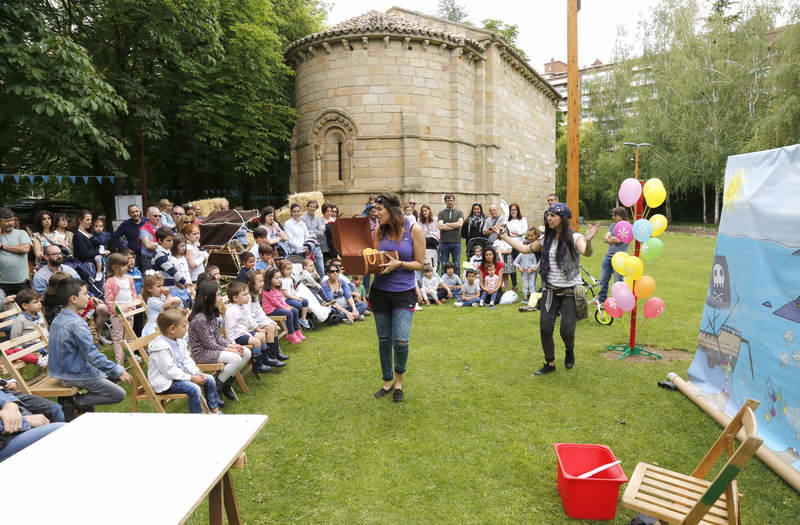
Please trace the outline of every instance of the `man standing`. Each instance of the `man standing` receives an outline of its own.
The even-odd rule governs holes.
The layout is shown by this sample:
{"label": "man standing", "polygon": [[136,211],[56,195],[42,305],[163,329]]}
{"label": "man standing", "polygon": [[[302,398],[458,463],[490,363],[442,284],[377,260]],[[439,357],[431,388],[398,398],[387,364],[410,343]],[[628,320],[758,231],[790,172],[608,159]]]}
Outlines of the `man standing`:
{"label": "man standing", "polygon": [[611,210],[612,223],[609,226],[608,231],[605,235],[604,240],[609,246],[602,264],[602,275],[599,283],[600,287],[598,298],[594,300],[602,304],[607,298],[609,284],[612,274],[615,276],[615,281],[622,281],[622,276],[617,273],[613,270],[612,261],[613,256],[619,252],[627,252],[628,248],[628,243],[624,243],[617,238],[614,234],[614,228],[619,221],[626,220],[628,216],[626,208],[622,207],[616,207]]}
{"label": "man standing", "polygon": [[152,267],[152,259],[158,245],[156,241],[156,231],[161,225],[161,212],[158,207],[152,206],[147,209],[147,216],[148,222],[146,222],[140,227],[138,236],[140,253],[140,269],[143,274]]}
{"label": "man standing", "polygon": [[72,278],[81,279],[76,271],[71,267],[63,264],[63,255],[60,247],[51,243],[43,249],[44,259],[47,264],[41,268],[34,274],[33,281],[33,288],[39,293],[44,295],[49,284],[50,279],[52,275],[58,272],[67,272]]}
{"label": "man standing", "polygon": [[547,195],[547,208],[559,202],[558,199],[557,195],[553,193]]}
{"label": "man standing", "polygon": [[327,240],[325,234],[325,222],[321,217],[317,217],[315,213],[318,207],[318,202],[312,199],[307,204],[307,213],[301,216],[301,220],[306,226],[310,235],[317,243],[317,248],[314,253],[316,259],[315,264],[319,276],[325,275],[324,264],[322,253],[328,251]]}
{"label": "man standing", "polygon": [[144,223],[140,208],[135,204],[129,204],[127,211],[129,215],[129,219],[123,221],[112,235],[112,240],[117,248],[129,248],[136,253],[137,263],[139,258],[138,249],[139,230]]}
{"label": "man standing", "polygon": [[483,226],[483,235],[487,237],[490,244],[493,244],[498,238],[498,234],[492,230],[494,226],[503,226],[506,222],[506,218],[499,213],[498,205],[493,204],[488,207],[489,215],[484,221]]}
{"label": "man standing", "polygon": [[178,232],[178,224],[181,219],[186,213],[183,207],[179,205],[174,205],[172,209],[171,215],[175,225],[172,229],[177,235]]}
{"label": "man standing", "polygon": [[446,208],[439,212],[438,217],[438,225],[441,233],[440,244],[440,265],[443,269],[448,260],[448,256],[452,255],[452,261],[455,265],[455,271],[456,275],[460,275],[460,267],[461,245],[460,230],[464,220],[464,216],[461,211],[455,209],[455,197],[451,193],[444,196]]}
{"label": "man standing", "polygon": [[28,234],[23,230],[14,229],[15,215],[11,209],[2,206],[0,210],[0,288],[8,295],[14,295],[19,291],[30,286],[29,279],[28,254],[31,250],[32,242]]}

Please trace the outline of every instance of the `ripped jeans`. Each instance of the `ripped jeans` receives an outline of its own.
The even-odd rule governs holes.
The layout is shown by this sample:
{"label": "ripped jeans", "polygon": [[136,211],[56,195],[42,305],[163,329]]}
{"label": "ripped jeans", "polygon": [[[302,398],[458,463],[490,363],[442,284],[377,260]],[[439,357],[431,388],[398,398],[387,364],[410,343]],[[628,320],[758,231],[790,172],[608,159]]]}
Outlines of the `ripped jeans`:
{"label": "ripped jeans", "polygon": [[393,308],[390,314],[374,312],[374,316],[379,345],[379,351],[383,381],[391,381],[394,377],[393,372],[400,374],[405,373],[408,359],[410,330],[414,311],[403,308]]}

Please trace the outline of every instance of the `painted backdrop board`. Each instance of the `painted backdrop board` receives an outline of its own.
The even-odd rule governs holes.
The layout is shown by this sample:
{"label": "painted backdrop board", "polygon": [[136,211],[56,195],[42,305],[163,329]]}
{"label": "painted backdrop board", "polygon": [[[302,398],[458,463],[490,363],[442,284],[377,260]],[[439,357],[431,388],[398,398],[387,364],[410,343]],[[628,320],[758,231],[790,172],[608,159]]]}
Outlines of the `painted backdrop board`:
{"label": "painted backdrop board", "polygon": [[756,413],[763,443],[794,469],[800,471],[800,312],[800,144],[789,147],[729,157],[726,168],[723,210],[699,334],[697,352],[689,371],[689,378],[713,404],[733,416],[745,399],[751,397],[761,401]]}

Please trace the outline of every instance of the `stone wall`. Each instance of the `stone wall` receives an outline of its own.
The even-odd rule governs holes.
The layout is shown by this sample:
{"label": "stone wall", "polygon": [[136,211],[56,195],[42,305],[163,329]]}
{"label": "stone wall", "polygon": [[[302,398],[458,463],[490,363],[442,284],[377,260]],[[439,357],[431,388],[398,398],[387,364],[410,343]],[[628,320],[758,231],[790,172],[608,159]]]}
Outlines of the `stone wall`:
{"label": "stone wall", "polygon": [[[501,197],[510,202],[519,202],[526,215],[541,215],[546,194],[553,191],[555,165],[555,102],[513,65],[515,60],[500,43],[488,43],[485,51],[437,39],[388,34],[371,34],[319,43],[303,48],[303,58],[295,63],[298,119],[292,144],[291,192],[319,190],[347,216],[360,212],[369,194],[388,190],[398,192],[403,199],[430,204],[436,212],[443,207],[441,194],[455,193],[460,208],[466,211],[472,201],[497,202]],[[421,16],[421,22],[430,23],[428,17],[398,10],[405,17]],[[486,32],[472,36],[486,39]],[[459,25],[455,32],[465,33]]]}

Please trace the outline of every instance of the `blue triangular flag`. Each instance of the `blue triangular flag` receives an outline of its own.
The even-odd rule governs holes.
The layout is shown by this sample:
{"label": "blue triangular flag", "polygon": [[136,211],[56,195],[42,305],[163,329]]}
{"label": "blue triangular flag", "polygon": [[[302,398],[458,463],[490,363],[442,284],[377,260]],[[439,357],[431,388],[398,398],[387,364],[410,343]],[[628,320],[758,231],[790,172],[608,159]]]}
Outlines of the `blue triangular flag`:
{"label": "blue triangular flag", "polygon": [[0,183],[4,182],[5,175],[1,174],[0,175]]}
{"label": "blue triangular flag", "polygon": [[41,176],[45,183],[49,182],[49,176],[45,175]]}
{"label": "blue triangular flag", "polygon": [[97,176],[95,177],[98,183],[102,183],[102,176]]}
{"label": "blue triangular flag", "polygon": [[28,175],[27,177],[31,183],[33,183],[35,179],[35,176],[33,175]]}
{"label": "blue triangular flag", "polygon": [[69,178],[73,184],[76,182],[76,178],[78,177],[75,176],[70,176]]}
{"label": "blue triangular flag", "polygon": [[113,184],[115,180],[115,176],[110,176],[108,177],[111,183]]}
{"label": "blue triangular flag", "polygon": [[12,176],[17,184],[20,180],[20,175],[16,174]]}
{"label": "blue triangular flag", "polygon": [[56,176],[57,181],[60,183],[62,182],[62,180],[63,176]]}
{"label": "blue triangular flag", "polygon": [[88,184],[89,177],[87,176],[82,176],[82,178],[85,184]]}

